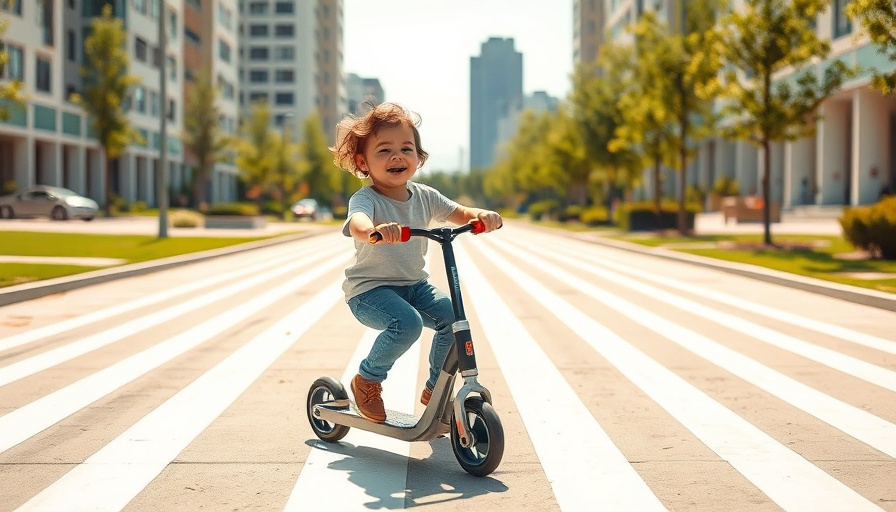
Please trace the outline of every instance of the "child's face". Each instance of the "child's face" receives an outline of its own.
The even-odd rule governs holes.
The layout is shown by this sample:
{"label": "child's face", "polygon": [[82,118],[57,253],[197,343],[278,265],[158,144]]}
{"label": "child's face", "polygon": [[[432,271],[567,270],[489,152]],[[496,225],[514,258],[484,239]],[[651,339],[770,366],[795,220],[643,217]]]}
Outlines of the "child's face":
{"label": "child's face", "polygon": [[393,127],[383,127],[367,141],[363,155],[357,155],[359,167],[367,170],[375,185],[382,188],[404,187],[407,182],[415,173],[419,165],[419,160],[413,134],[411,127],[404,124]]}

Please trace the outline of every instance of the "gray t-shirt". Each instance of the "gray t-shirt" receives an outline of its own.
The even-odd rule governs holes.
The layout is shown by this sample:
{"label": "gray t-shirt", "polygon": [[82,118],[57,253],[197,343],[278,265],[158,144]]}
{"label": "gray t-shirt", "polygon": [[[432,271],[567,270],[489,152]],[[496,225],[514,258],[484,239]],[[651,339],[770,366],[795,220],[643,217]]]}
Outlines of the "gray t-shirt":
{"label": "gray t-shirt", "polygon": [[[423,237],[412,237],[409,242],[396,244],[381,244],[373,245],[355,240],[356,262],[345,270],[346,279],[343,285],[346,301],[355,296],[377,287],[386,285],[397,286],[407,286],[415,284],[430,277],[424,270],[424,257],[427,251],[428,239]],[[444,222],[459,205],[429,186],[410,181],[406,184],[411,196],[406,202],[398,201],[385,196],[368,187],[362,188],[350,198],[346,221],[343,226],[342,233],[350,238],[349,221],[354,213],[364,213],[377,225],[388,222],[393,222],[414,228],[427,228],[433,222]]]}

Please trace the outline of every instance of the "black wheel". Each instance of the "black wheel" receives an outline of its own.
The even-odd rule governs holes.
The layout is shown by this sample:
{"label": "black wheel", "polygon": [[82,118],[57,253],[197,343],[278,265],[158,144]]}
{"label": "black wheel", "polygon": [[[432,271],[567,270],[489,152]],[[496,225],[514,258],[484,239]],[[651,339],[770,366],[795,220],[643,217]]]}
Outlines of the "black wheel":
{"label": "black wheel", "polygon": [[504,434],[502,425],[497,414],[492,406],[479,397],[470,397],[465,402],[468,422],[475,442],[468,448],[461,445],[454,416],[452,416],[451,442],[454,453],[462,468],[471,475],[482,477],[491,473],[497,468],[501,461],[504,449]]}
{"label": "black wheel", "polygon": [[316,435],[322,440],[328,442],[336,442],[341,439],[349,432],[350,428],[346,426],[340,425],[316,418],[313,410],[315,405],[338,400],[348,400],[348,396],[342,384],[334,379],[327,377],[320,377],[312,385],[309,391],[307,401],[307,413],[310,424]]}
{"label": "black wheel", "polygon": [[58,221],[63,221],[67,219],[67,214],[65,210],[62,206],[57,206],[52,210],[51,217],[52,219]]}
{"label": "black wheel", "polygon": [[15,215],[13,210],[12,207],[8,206],[4,206],[0,207],[0,218],[5,219],[11,219],[15,218]]}

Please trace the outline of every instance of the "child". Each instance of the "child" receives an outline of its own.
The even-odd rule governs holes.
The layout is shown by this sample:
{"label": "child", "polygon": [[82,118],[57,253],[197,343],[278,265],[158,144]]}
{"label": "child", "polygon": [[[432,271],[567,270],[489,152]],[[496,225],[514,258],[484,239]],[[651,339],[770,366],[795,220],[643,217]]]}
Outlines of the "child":
{"label": "child", "polygon": [[[405,243],[400,242],[401,226],[426,227],[434,220],[462,224],[478,219],[483,222],[486,232],[501,228],[502,218],[496,212],[462,206],[430,187],[410,180],[429,155],[421,146],[417,125],[420,119],[396,104],[384,103],[374,108],[361,118],[347,118],[338,124],[336,146],[331,149],[336,165],[360,178],[370,178],[372,184],[359,190],[350,199],[343,234],[354,238],[356,262],[345,270],[346,278],[343,287],[347,303],[355,317],[364,325],[382,331],[376,338],[368,355],[362,362],[358,374],[351,380],[351,389],[361,415],[372,421],[382,423],[387,419],[381,395],[382,383],[396,360],[415,342],[425,326],[435,330],[429,355],[430,373],[421,397],[422,404],[428,404],[441,367],[453,342],[452,324],[455,320],[450,297],[427,282],[428,275],[423,269],[428,239],[416,237]],[[371,240],[373,232],[379,232],[383,238],[374,244]]]}

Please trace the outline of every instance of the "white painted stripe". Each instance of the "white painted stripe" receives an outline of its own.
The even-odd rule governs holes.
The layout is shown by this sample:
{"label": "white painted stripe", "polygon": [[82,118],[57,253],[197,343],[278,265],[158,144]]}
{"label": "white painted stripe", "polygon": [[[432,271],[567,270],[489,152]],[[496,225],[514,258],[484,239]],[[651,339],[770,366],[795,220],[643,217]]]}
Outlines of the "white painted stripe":
{"label": "white painted stripe", "polygon": [[[541,464],[562,510],[665,510],[665,508],[609,437],[551,361],[464,251],[459,247],[456,251],[462,282],[469,292],[464,298],[472,303],[508,384]],[[562,419],[562,428],[558,428],[558,413]]]}
{"label": "white painted stripe", "polygon": [[[288,511],[321,510],[363,510],[367,508],[381,508],[391,510],[404,509],[407,477],[407,465],[410,448],[410,443],[354,428],[341,442],[339,446],[317,440],[305,463],[284,509]],[[384,384],[383,397],[386,408],[408,413],[414,413],[418,364],[422,339],[428,339],[427,331],[396,363]],[[351,398],[350,381],[357,374],[360,363],[367,355],[379,331],[367,330],[341,378]]]}
{"label": "white painted stripe", "polygon": [[17,509],[21,511],[64,510],[121,510],[230,405],[313,324],[342,297],[341,282],[336,282],[322,290],[300,307],[241,347],[223,361],[158,407],[96,453]]}
{"label": "white painted stripe", "polygon": [[[838,511],[877,511],[881,509],[841,482],[775,440],[638,350],[612,331],[594,320],[491,250],[477,244],[483,255],[511,278],[535,300],[544,305],[547,310],[555,314],[574,332],[588,343],[630,380],[724,460],[728,462],[777,504],[786,510]],[[539,262],[539,269],[555,277],[558,271],[546,262]],[[579,289],[589,288],[587,284],[578,279],[569,283]],[[529,261],[534,260],[517,250],[514,255]]]}
{"label": "white painted stripe", "polygon": [[307,271],[264,294],[247,301],[160,343],[11,412],[0,418],[0,452],[5,451],[49,427],[131,381],[197,346],[249,317],[344,262],[341,258],[332,258]]}
{"label": "white painted stripe", "polygon": [[315,251],[312,255],[299,259],[290,258],[288,264],[283,262],[275,268],[250,278],[248,269],[241,271],[238,279],[235,275],[231,285],[215,289],[205,294],[114,327],[110,329],[66,344],[57,348],[20,361],[0,369],[0,386],[2,386],[108,345],[139,332],[146,330],[218,301],[281,275],[294,272],[298,268],[310,266],[319,260],[333,257],[344,250],[334,246],[329,252]]}
{"label": "white painted stripe", "polygon": [[[649,329],[733,374],[798,408],[839,429],[849,435],[892,457],[896,457],[896,425],[863,410],[829,396],[759,363],[752,359],[722,345],[699,333],[681,326],[615,295],[583,281],[580,276],[575,276],[527,253],[516,251],[515,256],[542,269],[549,275],[576,288]],[[563,264],[572,264],[565,260]]]}
{"label": "white painted stripe", "polygon": [[[605,250],[605,256],[593,262],[596,264],[652,281],[677,289],[754,313],[769,318],[784,322],[870,348],[892,354],[896,354],[896,342],[837,325],[813,319],[721,292],[697,287],[690,283],[684,282],[626,265],[626,258],[633,257],[628,253],[621,257],[618,250]],[[550,245],[566,243],[557,237],[550,237],[549,241]],[[584,245],[568,246],[574,251],[581,252]],[[527,231],[527,237],[532,233]],[[592,249],[594,244],[588,244]],[[616,262],[610,261],[611,257]]]}
{"label": "white painted stripe", "polygon": [[[15,335],[0,339],[0,350],[5,350],[19,346],[44,338],[107,319],[111,317],[174,298],[181,295],[206,287],[233,280],[239,278],[247,272],[251,273],[278,264],[295,256],[291,254],[279,255],[281,251],[277,251],[277,257],[266,252],[263,256],[256,257],[246,261],[243,268],[198,281],[188,283],[184,285],[83,315]],[[316,243],[309,247],[300,246],[301,250],[315,251],[318,245],[324,245]],[[289,244],[290,251],[295,251],[295,245]],[[325,237],[316,237],[312,239],[316,242]],[[259,259],[262,263],[253,263]]]}
{"label": "white painted stripe", "polygon": [[576,268],[590,273],[603,279],[617,283],[692,314],[752,337],[761,342],[783,349],[891,391],[896,391],[896,372],[841,353],[833,350],[818,346],[716,309],[707,307],[679,295],[668,292],[659,288],[643,284],[636,279],[628,278],[574,258],[560,254],[556,250],[548,251],[537,245],[525,246],[542,256],[559,261],[567,268]]}

